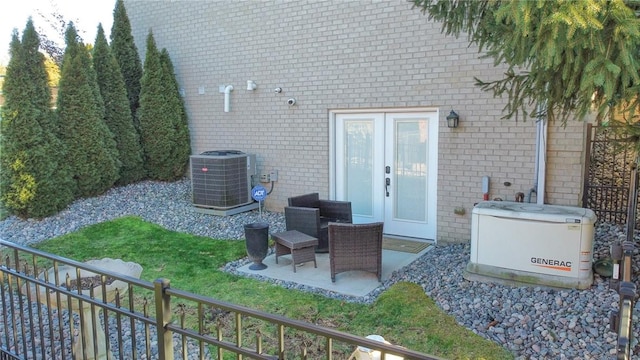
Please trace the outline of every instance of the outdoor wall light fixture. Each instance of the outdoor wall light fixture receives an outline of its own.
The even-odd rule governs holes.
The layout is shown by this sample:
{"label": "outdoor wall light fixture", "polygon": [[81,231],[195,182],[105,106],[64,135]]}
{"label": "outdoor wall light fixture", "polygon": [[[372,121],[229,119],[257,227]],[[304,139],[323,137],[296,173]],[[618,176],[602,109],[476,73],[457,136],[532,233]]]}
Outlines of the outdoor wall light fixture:
{"label": "outdoor wall light fixture", "polygon": [[256,89],[257,88],[257,84],[252,80],[247,80],[247,91],[252,91]]}
{"label": "outdoor wall light fixture", "polygon": [[446,117],[447,123],[448,128],[457,128],[459,123],[459,117],[457,113],[452,110],[451,110],[450,114]]}

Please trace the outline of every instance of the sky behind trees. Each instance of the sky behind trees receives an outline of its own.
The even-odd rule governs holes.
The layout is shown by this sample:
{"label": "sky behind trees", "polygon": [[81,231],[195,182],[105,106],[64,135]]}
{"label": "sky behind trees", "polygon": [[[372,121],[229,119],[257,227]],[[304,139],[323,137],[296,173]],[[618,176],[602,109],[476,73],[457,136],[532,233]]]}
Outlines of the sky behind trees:
{"label": "sky behind trees", "polygon": [[40,12],[50,19],[55,12],[63,16],[65,20],[73,22],[84,42],[94,44],[98,24],[101,23],[106,33],[110,34],[113,18],[113,11],[116,0],[21,0],[11,2],[11,6],[3,6],[0,12],[0,65],[7,65],[9,61],[8,51],[13,29],[17,29],[21,36],[30,15],[37,31],[45,30],[50,38],[64,45],[64,39],[57,37],[55,32],[38,13]]}

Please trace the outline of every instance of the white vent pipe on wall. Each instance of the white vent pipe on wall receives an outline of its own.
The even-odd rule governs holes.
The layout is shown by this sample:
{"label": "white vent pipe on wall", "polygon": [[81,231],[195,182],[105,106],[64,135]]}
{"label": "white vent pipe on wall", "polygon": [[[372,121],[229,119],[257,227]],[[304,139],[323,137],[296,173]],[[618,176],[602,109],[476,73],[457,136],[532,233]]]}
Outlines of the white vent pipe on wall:
{"label": "white vent pipe on wall", "polygon": [[232,85],[227,85],[224,89],[224,112],[229,112],[230,108],[230,94],[233,89],[234,89]]}

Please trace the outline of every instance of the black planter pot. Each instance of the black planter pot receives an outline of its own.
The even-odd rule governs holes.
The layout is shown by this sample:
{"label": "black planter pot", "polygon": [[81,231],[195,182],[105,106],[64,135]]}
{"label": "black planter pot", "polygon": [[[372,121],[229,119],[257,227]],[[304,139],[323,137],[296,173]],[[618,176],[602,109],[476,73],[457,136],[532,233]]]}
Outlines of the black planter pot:
{"label": "black planter pot", "polygon": [[248,267],[253,270],[262,270],[267,268],[267,265],[262,263],[267,254],[268,248],[268,237],[269,225],[266,223],[253,223],[244,225],[247,253],[250,260],[254,263]]}

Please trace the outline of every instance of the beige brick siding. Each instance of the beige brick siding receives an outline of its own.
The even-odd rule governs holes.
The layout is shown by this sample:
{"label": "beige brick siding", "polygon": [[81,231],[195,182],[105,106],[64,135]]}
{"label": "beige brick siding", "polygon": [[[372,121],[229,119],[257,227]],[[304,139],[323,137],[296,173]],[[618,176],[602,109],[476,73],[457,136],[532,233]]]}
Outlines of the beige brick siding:
{"label": "beige brick siding", "polygon": [[[218,149],[235,149],[257,154],[259,171],[279,170],[279,180],[265,203],[269,209],[281,211],[288,196],[317,190],[325,198],[329,193],[329,111],[337,109],[399,109],[411,107],[438,108],[440,113],[437,223],[438,241],[469,241],[471,212],[474,204],[482,199],[481,182],[484,175],[491,176],[491,196],[513,201],[516,192],[528,192],[534,181],[536,125],[532,120],[518,122],[501,120],[504,101],[482,91],[474,85],[474,77],[490,80],[498,79],[505,69],[493,66],[492,60],[480,58],[476,48],[469,46],[466,40],[440,34],[441,24],[429,22],[424,14],[404,1],[166,1],[158,2],[127,0],[126,5],[138,49],[144,58],[148,30],[152,29],[158,47],[167,49],[174,63],[178,80],[184,91],[191,129],[193,153]],[[565,129],[550,126],[547,195],[549,203],[579,205],[583,140],[582,123],[573,123]],[[231,95],[231,112],[223,113],[223,97],[218,88],[229,83],[235,88]],[[447,129],[445,118],[452,108],[461,116],[460,128]],[[246,80],[254,80],[258,87],[255,91],[246,91]],[[290,97],[297,98],[297,105],[291,108],[285,102]],[[465,207],[466,215],[454,215],[455,207]],[[279,95],[273,91],[277,86],[284,90]]]}

